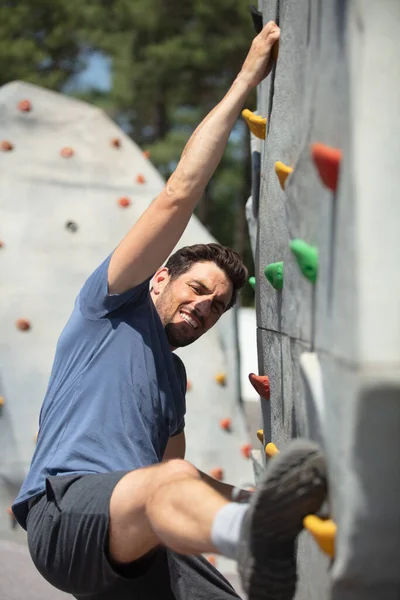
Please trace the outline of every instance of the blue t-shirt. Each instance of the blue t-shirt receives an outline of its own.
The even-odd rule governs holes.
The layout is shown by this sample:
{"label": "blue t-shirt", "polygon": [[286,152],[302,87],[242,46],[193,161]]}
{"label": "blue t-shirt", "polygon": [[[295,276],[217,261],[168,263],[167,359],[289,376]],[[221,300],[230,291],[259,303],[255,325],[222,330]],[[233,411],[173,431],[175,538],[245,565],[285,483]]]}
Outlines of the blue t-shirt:
{"label": "blue t-shirt", "polygon": [[37,444],[28,475],[13,506],[14,514],[21,525],[26,528],[27,500],[45,490],[45,477],[75,473],[99,473],[135,469],[161,462],[169,438],[181,432],[184,427],[186,375],[182,361],[171,351],[165,331],[149,293],[149,279],[138,286],[121,294],[109,295],[107,277],[110,255],[86,281],[75,303],[74,310],[58,341],[53,367],[47,391],[40,414]]}

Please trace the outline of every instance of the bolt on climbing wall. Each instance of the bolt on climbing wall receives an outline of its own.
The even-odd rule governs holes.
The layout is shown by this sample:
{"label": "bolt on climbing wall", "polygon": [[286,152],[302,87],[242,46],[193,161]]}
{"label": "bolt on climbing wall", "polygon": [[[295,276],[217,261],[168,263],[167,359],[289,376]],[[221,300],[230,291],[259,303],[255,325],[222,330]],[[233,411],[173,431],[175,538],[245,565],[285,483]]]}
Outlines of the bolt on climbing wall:
{"label": "bolt on climbing wall", "polygon": [[266,0],[260,3],[256,26],[274,19],[281,25],[281,35],[276,64],[270,77],[259,86],[257,115],[243,114],[252,130],[253,166],[253,187],[247,215],[255,253],[259,372],[270,379],[270,401],[262,400],[264,430],[261,436],[267,460],[293,437],[302,436],[317,440],[326,451],[329,473],[329,496],[324,519],[311,516],[305,520],[306,531],[300,535],[298,600],[394,599],[400,595],[400,473],[397,463],[400,449],[400,285],[398,229],[400,221],[400,172],[397,166],[400,154],[400,3],[396,0],[368,1]]}
{"label": "bolt on climbing wall", "polygon": [[[40,407],[45,394],[57,340],[72,310],[74,301],[84,281],[116,246],[140,215],[163,188],[164,182],[147,155],[100,110],[78,101],[25,83],[15,82],[0,89],[0,269],[1,273],[0,412],[0,537],[21,539],[21,532],[10,529],[10,516],[7,512],[27,471],[34,450]],[[253,478],[246,430],[237,400],[235,355],[234,312],[230,311],[220,320],[220,328],[215,328],[193,345],[178,352],[186,364],[188,380],[187,407],[187,458],[201,469],[236,485],[251,485]],[[215,241],[194,216],[180,241],[180,245]]]}

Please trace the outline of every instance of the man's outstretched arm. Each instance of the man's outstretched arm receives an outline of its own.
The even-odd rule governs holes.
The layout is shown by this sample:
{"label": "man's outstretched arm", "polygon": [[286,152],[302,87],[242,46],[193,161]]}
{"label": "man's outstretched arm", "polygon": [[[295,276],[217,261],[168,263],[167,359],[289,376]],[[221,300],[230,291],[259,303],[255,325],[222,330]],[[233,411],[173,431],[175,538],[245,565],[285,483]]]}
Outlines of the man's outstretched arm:
{"label": "man's outstretched arm", "polygon": [[259,84],[268,73],[272,46],[279,38],[280,31],[275,23],[269,22],[254,40],[241,70],[230,89],[223,99],[207,116],[197,128],[187,143],[177,167],[160,194],[147,209],[115,250],[110,262],[108,274],[109,293],[121,293],[141,283],[159,268],[167,258],[181,237],[196,206],[221,159],[234,124],[250,91]]}

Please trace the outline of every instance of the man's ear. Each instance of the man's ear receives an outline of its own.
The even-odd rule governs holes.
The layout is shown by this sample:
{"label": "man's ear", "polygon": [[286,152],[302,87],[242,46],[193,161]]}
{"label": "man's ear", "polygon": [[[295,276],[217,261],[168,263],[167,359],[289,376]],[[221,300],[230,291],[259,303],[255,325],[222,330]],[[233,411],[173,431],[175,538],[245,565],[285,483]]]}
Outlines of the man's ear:
{"label": "man's ear", "polygon": [[170,278],[168,268],[162,266],[155,274],[153,278],[151,287],[154,294],[156,295],[160,294],[168,283]]}

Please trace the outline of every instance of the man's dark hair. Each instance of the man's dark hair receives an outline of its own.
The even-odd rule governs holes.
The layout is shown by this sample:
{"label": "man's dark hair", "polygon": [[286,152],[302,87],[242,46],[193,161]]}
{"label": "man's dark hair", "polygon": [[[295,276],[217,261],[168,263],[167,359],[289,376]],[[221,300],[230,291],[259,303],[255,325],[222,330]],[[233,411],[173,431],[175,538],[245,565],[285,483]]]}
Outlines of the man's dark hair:
{"label": "man's dark hair", "polygon": [[232,298],[228,305],[226,310],[232,307],[236,302],[238,291],[243,287],[247,280],[248,274],[247,269],[243,263],[238,253],[228,247],[215,243],[199,244],[183,247],[170,256],[165,266],[168,270],[172,281],[189,270],[195,263],[202,262],[214,262],[220,269],[224,271],[232,283],[233,287]]}

